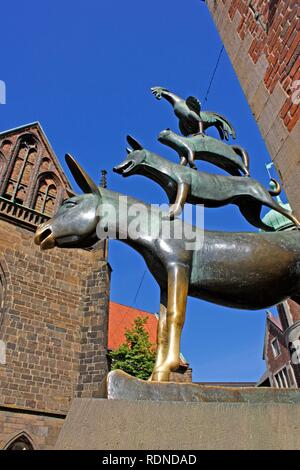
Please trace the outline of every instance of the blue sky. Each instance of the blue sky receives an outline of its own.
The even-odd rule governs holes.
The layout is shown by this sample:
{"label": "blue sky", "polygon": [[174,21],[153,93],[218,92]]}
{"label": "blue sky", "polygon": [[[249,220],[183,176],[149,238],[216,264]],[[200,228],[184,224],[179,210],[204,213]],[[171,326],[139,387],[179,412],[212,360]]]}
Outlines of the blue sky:
{"label": "blue sky", "polygon": [[[125,157],[125,137],[129,133],[135,136],[148,148],[177,162],[176,154],[156,140],[159,132],[167,126],[178,131],[177,122],[166,102],[156,101],[150,92],[150,86],[162,85],[184,96],[194,95],[204,99],[222,44],[205,4],[199,0],[154,0],[150,2],[114,0],[109,2],[69,0],[28,0],[24,2],[12,0],[1,6],[1,66],[0,79],[7,83],[7,104],[0,106],[0,131],[37,120],[41,123],[58,157],[65,169],[63,157],[66,152],[74,154],[96,181],[100,181],[101,169],[108,169],[108,187],[153,203],[167,202],[164,192],[152,182],[140,176],[123,179],[111,171],[112,167]],[[228,309],[190,298],[188,303],[187,318],[182,340],[182,351],[193,367],[195,381],[220,381],[257,380],[264,370],[262,355],[265,319],[265,312],[251,312]],[[237,142],[248,150],[251,160],[251,174],[267,185],[269,179],[264,165],[270,161],[266,148],[226,53],[224,50],[205,108],[224,114],[233,122],[237,132]],[[109,259],[113,269],[111,292],[111,299],[131,306],[145,269],[144,260],[131,249],[114,240],[110,245]],[[240,215],[237,208],[230,206],[225,208],[207,210],[205,214],[205,228],[221,230],[254,230]],[[159,289],[147,271],[134,306],[153,312],[157,311],[159,302]],[[215,167],[198,162],[198,168],[218,172]]]}

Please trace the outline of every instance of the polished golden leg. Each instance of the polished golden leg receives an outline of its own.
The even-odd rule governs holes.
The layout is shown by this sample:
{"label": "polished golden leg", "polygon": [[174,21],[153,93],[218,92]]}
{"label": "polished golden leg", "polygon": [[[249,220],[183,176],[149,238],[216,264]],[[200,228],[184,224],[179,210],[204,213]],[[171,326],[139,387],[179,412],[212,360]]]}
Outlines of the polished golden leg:
{"label": "polished golden leg", "polygon": [[[168,342],[167,319],[167,295],[165,291],[161,290],[160,307],[159,318],[157,332],[157,344],[156,359],[154,367],[154,370],[158,369],[166,356],[166,351]],[[153,373],[148,380],[151,381],[153,380]]]}
{"label": "polished golden leg", "polygon": [[164,357],[163,362],[157,363],[152,374],[152,380],[157,381],[169,381],[170,372],[178,367],[180,362],[180,343],[181,333],[185,318],[186,303],[188,291],[189,274],[188,267],[181,265],[173,265],[168,271],[168,291],[167,314],[167,337],[168,339],[166,348],[163,348],[161,352]]}

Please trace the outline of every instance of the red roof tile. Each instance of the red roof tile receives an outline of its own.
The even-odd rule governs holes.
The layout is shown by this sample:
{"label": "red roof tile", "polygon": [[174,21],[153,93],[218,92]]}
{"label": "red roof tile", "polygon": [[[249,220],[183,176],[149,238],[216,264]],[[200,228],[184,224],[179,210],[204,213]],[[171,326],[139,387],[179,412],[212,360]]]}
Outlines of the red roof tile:
{"label": "red roof tile", "polygon": [[[144,326],[149,335],[149,341],[156,347],[157,331],[158,318],[152,313],[127,306],[111,301],[110,300],[109,307],[108,343],[108,350],[115,350],[122,344],[125,342],[125,334],[126,330],[131,329],[134,324],[134,320],[138,317],[146,317],[149,319]],[[189,367],[184,357],[181,354],[180,361],[180,365],[184,367]]]}
{"label": "red roof tile", "polygon": [[109,308],[108,344],[108,349],[113,350],[117,348],[125,342],[125,331],[133,326],[135,317],[147,317],[148,319],[145,325],[145,328],[149,335],[150,342],[156,345],[157,329],[157,323],[158,321],[155,315],[151,313],[110,301]]}

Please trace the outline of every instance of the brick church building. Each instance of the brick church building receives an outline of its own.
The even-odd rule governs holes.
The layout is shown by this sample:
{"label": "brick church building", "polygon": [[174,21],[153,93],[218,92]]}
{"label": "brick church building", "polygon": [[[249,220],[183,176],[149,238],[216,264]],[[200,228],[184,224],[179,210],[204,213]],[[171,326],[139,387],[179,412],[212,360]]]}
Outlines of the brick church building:
{"label": "brick church building", "polygon": [[265,387],[288,388],[300,388],[300,383],[299,365],[293,363],[291,351],[289,350],[286,339],[287,334],[289,331],[289,327],[293,322],[293,318],[296,314],[300,319],[298,305],[291,301],[288,301],[278,306],[279,317],[274,317],[271,312],[267,312],[264,344],[263,349],[263,358],[266,364],[266,370],[256,385]]}
{"label": "brick church building", "polygon": [[101,243],[90,250],[64,250],[63,254],[57,249],[41,253],[33,243],[33,234],[38,224],[51,217],[67,194],[71,187],[40,125],[35,123],[0,134],[0,365],[0,448],[16,448],[22,445],[26,448],[52,448],[54,444],[73,397],[87,397],[96,396],[102,378],[107,371],[107,333],[110,271]]}

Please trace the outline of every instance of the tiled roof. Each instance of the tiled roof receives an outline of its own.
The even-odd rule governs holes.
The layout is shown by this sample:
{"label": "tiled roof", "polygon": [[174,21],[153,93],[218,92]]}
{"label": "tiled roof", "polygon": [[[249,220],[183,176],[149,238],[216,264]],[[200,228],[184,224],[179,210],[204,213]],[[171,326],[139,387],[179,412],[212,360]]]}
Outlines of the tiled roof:
{"label": "tiled roof", "polygon": [[125,340],[125,331],[133,326],[135,318],[139,316],[149,318],[145,325],[145,328],[149,335],[150,342],[156,345],[157,329],[157,323],[158,321],[155,315],[151,313],[110,301],[109,310],[108,344],[108,349],[113,350],[119,347]]}
{"label": "tiled roof", "polygon": [[[115,350],[122,344],[125,342],[125,334],[126,330],[131,329],[134,324],[135,317],[147,317],[148,320],[144,326],[149,335],[150,342],[156,347],[158,317],[155,314],[111,301],[109,302],[109,315],[108,338],[108,350]],[[184,367],[188,367],[188,363],[182,354],[180,354],[180,365]]]}

